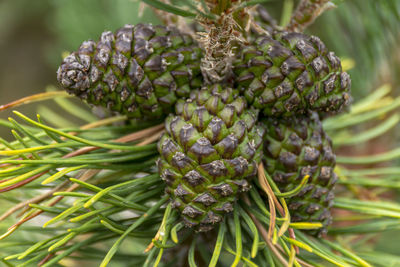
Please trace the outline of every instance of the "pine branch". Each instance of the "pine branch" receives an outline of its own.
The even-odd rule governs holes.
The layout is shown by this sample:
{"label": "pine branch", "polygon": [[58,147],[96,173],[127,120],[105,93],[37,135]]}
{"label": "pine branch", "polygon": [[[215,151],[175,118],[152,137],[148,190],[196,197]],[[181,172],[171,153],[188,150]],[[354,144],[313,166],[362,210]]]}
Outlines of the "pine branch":
{"label": "pine branch", "polygon": [[[286,200],[295,196],[305,188],[310,177],[305,176],[297,187],[282,193],[272,178],[260,166],[258,179],[251,180],[252,189],[235,203],[233,214],[227,215],[222,223],[208,235],[197,233],[184,227],[164,192],[165,184],[157,172],[156,159],[157,153],[155,144],[163,130],[163,126],[155,122],[128,121],[124,115],[96,121],[91,113],[84,109],[78,112],[68,100],[56,101],[63,112],[68,112],[75,118],[82,114],[88,124],[81,126],[72,124],[68,129],[47,125],[46,117],[57,125],[57,116],[50,109],[43,120],[40,116],[34,120],[20,113],[15,113],[19,120],[1,121],[0,124],[11,129],[16,140],[10,142],[3,140],[0,152],[0,190],[4,191],[0,197],[13,205],[1,218],[0,228],[4,233],[0,242],[2,262],[7,264],[54,266],[65,258],[101,262],[101,266],[110,266],[117,262],[139,266],[160,266],[163,262],[177,264],[187,260],[190,266],[237,266],[241,264],[249,266],[279,265],[292,266],[325,266],[329,264],[343,266],[400,265],[398,256],[376,252],[373,257],[365,252],[366,242],[373,246],[372,240],[382,232],[399,228],[400,210],[399,204],[387,197],[387,193],[395,193],[399,186],[395,176],[400,173],[397,167],[375,167],[383,161],[390,166],[400,157],[398,149],[389,150],[377,155],[338,157],[337,173],[340,179],[335,210],[344,211],[335,214],[335,221],[348,225],[333,224],[329,241],[309,236],[302,231],[322,228],[322,223],[301,221],[292,222]],[[328,118],[323,123],[337,147],[348,145],[355,146],[372,140],[392,130],[399,120],[399,99],[388,97],[391,87],[384,87],[357,103],[349,113]],[[175,7],[162,1],[148,1],[151,5],[161,7],[164,11],[189,17],[200,16],[205,20],[221,19],[218,30],[205,37],[212,37],[207,47],[215,60],[215,51],[229,51],[220,58],[229,55],[230,49],[222,50],[220,38],[227,38],[223,30],[237,30],[233,21],[225,21],[221,14],[231,7],[227,0],[210,7],[216,17],[209,17],[188,9],[193,6],[187,1]],[[302,1],[304,14],[296,20],[296,28],[301,30],[312,22],[321,10],[305,3],[320,4],[319,9],[326,1]],[[46,220],[42,227],[29,226],[37,215]],[[15,222],[8,217],[20,209],[22,218]],[[363,169],[348,168],[349,163],[367,164]],[[37,97],[38,101],[60,94],[51,93]],[[30,97],[14,103],[23,105],[36,97]],[[219,68],[217,81],[223,80],[224,70]],[[216,4],[216,0],[200,3],[205,12],[204,4]],[[365,130],[365,124],[377,125]],[[123,254],[120,249],[123,244],[127,248]],[[126,125],[111,125],[122,121]],[[358,238],[365,233],[370,234],[365,238]],[[244,1],[239,7],[245,7]]]}

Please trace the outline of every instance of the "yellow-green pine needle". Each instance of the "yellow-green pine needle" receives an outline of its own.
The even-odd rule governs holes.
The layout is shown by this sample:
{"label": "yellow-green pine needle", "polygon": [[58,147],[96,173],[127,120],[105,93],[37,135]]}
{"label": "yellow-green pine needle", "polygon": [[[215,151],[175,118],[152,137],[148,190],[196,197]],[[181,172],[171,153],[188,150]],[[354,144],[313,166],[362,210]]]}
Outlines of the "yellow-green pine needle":
{"label": "yellow-green pine needle", "polygon": [[310,177],[309,175],[305,175],[302,180],[301,182],[297,187],[290,191],[284,192],[286,193],[274,192],[274,194],[278,197],[285,198],[289,198],[294,196],[298,194],[304,187],[307,183]]}
{"label": "yellow-green pine needle", "polygon": [[60,240],[53,245],[47,250],[50,252],[51,252],[55,249],[65,244],[79,234],[78,232],[73,232],[71,233],[70,233]]}
{"label": "yellow-green pine needle", "polygon": [[339,116],[337,116],[331,119],[326,120],[323,122],[323,126],[326,131],[336,130],[349,127],[355,125],[357,125],[382,116],[400,107],[400,96],[392,102],[378,109],[370,111],[356,115],[352,114],[346,114]]}
{"label": "yellow-green pine needle", "polygon": [[182,229],[183,225],[181,222],[177,223],[171,230],[171,238],[174,243],[178,244],[179,242],[178,236],[177,232],[181,229]]}
{"label": "yellow-green pine needle", "polygon": [[354,68],[356,64],[355,60],[351,58],[341,58],[341,60],[342,70],[347,72],[348,71]]}
{"label": "yellow-green pine needle", "polygon": [[259,233],[257,228],[253,221],[251,219],[249,215],[244,211],[242,207],[239,207],[241,215],[242,219],[243,218],[250,229],[253,235],[253,242],[251,252],[251,258],[255,258],[257,256],[259,240]]}
{"label": "yellow-green pine needle", "polygon": [[380,124],[372,128],[357,134],[351,134],[346,132],[345,134],[339,134],[333,138],[333,142],[335,146],[342,145],[351,145],[363,143],[372,139],[378,137],[382,135],[397,125],[400,120],[400,116],[397,114],[393,114],[390,118],[386,119]]}
{"label": "yellow-green pine needle", "polygon": [[352,105],[351,110],[351,114],[358,114],[367,110],[370,110],[370,107],[375,105],[374,104],[377,102],[382,99],[389,94],[392,90],[392,86],[389,84],[385,84],[375,90],[370,94],[356,103]]}
{"label": "yellow-green pine needle", "polygon": [[293,245],[291,245],[290,248],[289,259],[288,263],[288,267],[292,267],[295,261],[295,259],[296,253]]}
{"label": "yellow-green pine needle", "polygon": [[308,245],[302,242],[295,239],[289,238],[290,237],[283,236],[283,238],[291,244],[303,249],[307,251],[312,253],[313,251],[313,249]]}
{"label": "yellow-green pine needle", "polygon": [[105,144],[105,143],[93,141],[72,135],[45,125],[37,122],[29,118],[21,113],[17,111],[14,111],[15,114],[24,120],[31,124],[35,126],[54,133],[60,136],[62,136],[75,141],[86,144],[86,145],[104,148],[109,149],[121,150],[134,151],[139,151],[145,149],[146,146],[140,146],[138,147],[134,146]]}
{"label": "yellow-green pine needle", "polygon": [[50,165],[39,166],[38,168],[16,177],[1,183],[0,185],[0,189],[2,189],[15,184],[19,182],[23,181],[35,175],[48,170],[52,168],[52,166]]}
{"label": "yellow-green pine needle", "polygon": [[397,148],[390,151],[375,155],[350,157],[342,156],[338,156],[337,159],[337,163],[348,164],[370,164],[379,163],[387,161],[394,160],[400,158],[400,148]]}
{"label": "yellow-green pine needle", "polygon": [[226,225],[225,227],[225,222],[223,222],[221,223],[220,224],[217,239],[216,244],[215,242],[214,251],[211,260],[209,264],[209,267],[215,267],[217,264],[218,260],[220,256],[221,251],[224,240],[225,231]]}
{"label": "yellow-green pine needle", "polygon": [[36,243],[32,246],[23,252],[18,258],[19,260],[23,259],[29,255],[36,251],[40,248],[48,243],[60,238],[65,235],[64,233],[59,235],[58,235],[51,238],[40,241]]}
{"label": "yellow-green pine needle", "polygon": [[121,235],[125,232],[123,231],[122,230],[118,229],[106,221],[104,220],[100,220],[100,223],[107,228],[112,231],[120,235]]}
{"label": "yellow-green pine needle", "polygon": [[107,208],[98,209],[94,210],[78,216],[70,219],[69,221],[75,223],[81,221],[90,217],[97,214],[104,212],[113,208],[114,207],[105,207]]}
{"label": "yellow-green pine needle", "polygon": [[[248,265],[252,267],[258,267],[258,265],[253,262],[249,259],[243,256],[241,256],[241,259],[244,265],[242,266],[246,266]],[[233,255],[237,255],[235,251],[234,251],[229,247],[226,245],[224,245],[224,249]]]}
{"label": "yellow-green pine needle", "polygon": [[39,146],[35,147],[31,147],[22,149],[8,150],[4,150],[0,151],[0,155],[8,156],[19,155],[27,153],[30,153],[42,150],[50,150],[55,148],[66,147],[71,147],[71,144],[65,143],[54,143],[54,144]]}
{"label": "yellow-green pine needle", "polygon": [[318,229],[323,227],[322,223],[318,222],[293,222],[295,223],[290,223],[289,227],[296,229],[301,229],[305,230],[312,229]]}
{"label": "yellow-green pine needle", "polygon": [[124,240],[129,234],[131,232],[139,226],[148,218],[154,213],[168,200],[168,196],[164,196],[164,197],[148,210],[148,212],[144,214],[137,220],[125,231],[123,235],[121,235],[108,252],[107,254],[100,265],[100,267],[106,267],[111,260],[112,258],[119,248],[119,247]]}
{"label": "yellow-green pine needle", "polygon": [[86,168],[89,165],[80,165],[82,166],[77,166],[73,167],[65,168],[53,175],[49,177],[42,182],[42,185],[45,185],[49,183],[53,182],[58,179],[69,173],[77,170]]}
{"label": "yellow-green pine needle", "polygon": [[55,217],[46,222],[43,226],[43,228],[47,227],[48,225],[53,224],[64,219],[82,208],[84,203],[82,202],[85,200],[79,200],[76,204],[66,210]]}
{"label": "yellow-green pine needle", "polygon": [[194,238],[191,244],[188,254],[188,262],[190,267],[197,267],[197,264],[195,262],[195,247],[196,239]]}
{"label": "yellow-green pine needle", "polygon": [[138,180],[132,180],[134,181],[129,181],[111,186],[104,189],[99,192],[94,196],[87,201],[84,205],[85,208],[89,208],[91,206],[101,198],[106,195],[113,190],[118,188],[120,187],[124,187],[128,185],[136,182]]}
{"label": "yellow-green pine needle", "polygon": [[372,267],[370,264],[350,251],[341,247],[340,245],[334,243],[327,240],[320,240],[324,243],[336,250],[356,261],[358,263],[363,267]]}
{"label": "yellow-green pine needle", "polygon": [[22,256],[22,253],[18,253],[16,254],[10,255],[4,258],[6,261],[15,259],[18,258],[21,254]]}
{"label": "yellow-green pine needle", "polygon": [[241,227],[239,219],[238,209],[234,209],[234,217],[235,229],[236,247],[236,255],[234,261],[231,266],[231,267],[235,267],[239,264],[242,257],[242,240]]}

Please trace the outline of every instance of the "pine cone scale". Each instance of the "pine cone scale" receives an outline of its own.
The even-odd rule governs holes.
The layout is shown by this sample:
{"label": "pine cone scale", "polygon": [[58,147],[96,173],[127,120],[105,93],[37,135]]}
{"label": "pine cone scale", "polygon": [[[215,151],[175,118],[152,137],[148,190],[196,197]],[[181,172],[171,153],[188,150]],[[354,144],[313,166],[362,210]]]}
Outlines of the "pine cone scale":
{"label": "pine cone scale", "polygon": [[203,53],[190,37],[180,33],[175,29],[159,26],[140,24],[135,26],[126,25],[114,34],[108,31],[102,34],[99,42],[87,41],[83,43],[77,51],[65,58],[58,71],[58,79],[61,85],[70,93],[78,96],[91,104],[103,106],[134,118],[155,118],[160,117],[170,112],[178,97],[187,97],[192,89],[200,88],[201,83],[200,60]]}
{"label": "pine cone scale", "polygon": [[298,33],[276,32],[272,37],[264,36],[259,37],[252,45],[245,47],[234,65],[234,72],[236,76],[236,84],[246,97],[250,104],[263,111],[264,115],[271,116],[293,116],[296,112],[303,113],[308,109],[331,113],[337,112],[350,102],[350,80],[348,74],[341,70],[340,61],[333,52],[328,52],[325,46],[318,37]]}
{"label": "pine cone scale", "polygon": [[314,231],[309,231],[311,234],[320,235],[326,232],[326,228],[331,223],[332,218],[329,210],[333,204],[334,195],[333,190],[337,177],[333,170],[335,165],[335,156],[332,151],[332,145],[330,139],[323,130],[317,113],[311,113],[304,115],[283,119],[269,118],[263,121],[266,128],[263,161],[267,172],[272,178],[282,192],[290,191],[297,187],[305,176],[310,176],[308,182],[299,193],[292,197],[286,199],[291,216],[292,221],[303,221],[320,222],[324,225],[322,229]]}
{"label": "pine cone scale", "polygon": [[237,198],[239,193],[247,191],[249,187],[248,179],[255,174],[259,162],[264,131],[256,123],[258,114],[253,110],[246,110],[247,105],[245,99],[239,96],[237,91],[218,85],[214,85],[192,93],[191,98],[185,101],[179,100],[176,106],[177,116],[169,116],[166,121],[166,132],[159,142],[158,147],[161,157],[158,163],[160,175],[167,185],[166,191],[171,197],[174,207],[180,210],[185,226],[193,227],[198,231],[208,231],[217,223],[221,221],[225,213],[232,211],[232,204]]}

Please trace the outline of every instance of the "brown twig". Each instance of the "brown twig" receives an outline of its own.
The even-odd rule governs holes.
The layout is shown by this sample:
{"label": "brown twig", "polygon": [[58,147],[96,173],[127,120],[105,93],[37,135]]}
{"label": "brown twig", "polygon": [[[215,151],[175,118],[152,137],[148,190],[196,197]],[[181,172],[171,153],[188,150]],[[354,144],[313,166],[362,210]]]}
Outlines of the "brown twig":
{"label": "brown twig", "polygon": [[276,223],[276,208],[273,197],[274,194],[273,194],[272,190],[268,190],[271,188],[268,188],[266,181],[265,183],[265,178],[262,174],[264,171],[262,164],[260,164],[258,170],[258,179],[261,186],[266,193],[267,194],[270,211],[270,221],[268,233],[268,237],[271,241],[272,238]]}
{"label": "brown twig", "polygon": [[81,130],[85,130],[95,128],[113,123],[123,121],[125,121],[129,118],[125,115],[117,115],[119,116],[115,116],[96,121],[85,125],[80,127]]}
{"label": "brown twig", "polygon": [[[278,250],[277,251],[276,245],[272,244],[271,240],[269,236],[269,232],[267,232],[261,223],[251,212],[247,211],[248,214],[251,218],[255,224],[258,230],[266,243],[271,250],[278,258],[284,266],[287,266],[288,263],[283,257]],[[246,203],[250,204],[250,201],[247,196],[244,196],[244,199]]]}
{"label": "brown twig", "polygon": [[117,139],[113,140],[113,142],[118,142],[123,143],[135,141],[148,137],[164,128],[164,123],[157,125],[140,131],[127,135]]}
{"label": "brown twig", "polygon": [[[18,188],[31,182],[39,178],[43,175],[47,173],[49,171],[45,171],[30,177],[24,180],[7,187],[0,189],[0,193],[2,193],[13,190],[14,189]],[[4,181],[3,179],[2,183]],[[1,222],[1,218],[0,220]]]}
{"label": "brown twig", "polygon": [[278,200],[275,195],[270,185],[269,184],[267,179],[265,175],[265,170],[263,164],[264,163],[260,163],[258,167],[258,177],[260,184],[267,195],[272,198],[281,216],[284,216],[285,212],[283,208]]}
{"label": "brown twig", "polygon": [[164,132],[164,130],[161,130],[155,133],[151,136],[145,139],[141,142],[137,144],[137,146],[141,146],[145,145],[150,144],[159,139],[160,137]]}
{"label": "brown twig", "polygon": [[47,262],[52,258],[53,258],[55,254],[53,253],[51,253],[47,255],[38,263],[38,266],[41,266]]}
{"label": "brown twig", "polygon": [[[270,204],[271,220],[269,232],[268,231],[270,239],[272,235],[271,231],[271,227],[272,223],[275,228],[275,221],[276,217],[275,208],[276,207],[281,216],[285,216],[285,211],[276,197],[265,175],[265,170],[263,164],[264,163],[260,163],[258,169],[258,179],[261,186],[264,191],[267,195],[268,196],[268,200]],[[291,238],[296,239],[296,237],[293,229],[289,227],[288,231]],[[295,245],[295,249],[297,253],[299,252],[299,248]],[[273,202],[271,206],[271,201],[273,201]],[[274,219],[272,219],[273,217],[274,215]]]}
{"label": "brown twig", "polygon": [[19,106],[21,105],[44,100],[51,99],[57,97],[71,97],[64,91],[54,91],[50,92],[40,93],[25,97],[9,103],[8,104],[0,105],[0,111],[6,110],[6,109]]}

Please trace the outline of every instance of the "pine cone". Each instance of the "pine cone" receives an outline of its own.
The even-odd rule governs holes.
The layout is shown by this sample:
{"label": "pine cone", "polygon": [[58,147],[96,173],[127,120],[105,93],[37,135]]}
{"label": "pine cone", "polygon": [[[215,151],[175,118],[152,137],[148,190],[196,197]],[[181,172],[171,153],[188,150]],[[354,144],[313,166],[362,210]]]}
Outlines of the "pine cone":
{"label": "pine cone", "polygon": [[311,175],[307,184],[296,196],[286,199],[291,216],[293,222],[301,221],[316,222],[320,222],[324,225],[322,229],[310,231],[311,234],[320,235],[326,233],[326,229],[332,220],[331,214],[329,210],[333,203],[334,197],[333,188],[337,180],[337,176],[334,172],[335,161],[336,157],[332,150],[332,146],[331,141],[323,130],[317,113],[313,112],[308,116],[299,116],[288,118],[278,120],[274,118],[269,118],[263,121],[266,128],[264,140],[264,152],[263,161],[267,172],[272,178],[282,192],[290,191],[297,187],[306,175]]}
{"label": "pine cone", "polygon": [[201,50],[189,35],[183,34],[176,29],[168,27],[139,24],[135,26],[126,25],[114,33],[108,31],[103,33],[98,43],[91,41],[83,42],[78,51],[74,52],[65,58],[58,70],[57,78],[60,83],[69,93],[74,94],[91,104],[102,106],[133,118],[156,118],[169,113],[173,108],[178,98],[189,96],[191,89],[200,88],[202,82],[200,68]]}
{"label": "pine cone", "polygon": [[215,85],[192,93],[191,98],[185,101],[179,100],[176,107],[177,115],[168,117],[165,124],[166,132],[159,142],[158,147],[161,157],[158,162],[159,172],[162,178],[167,184],[167,192],[172,198],[174,207],[180,210],[184,222],[187,227],[193,227],[198,231],[207,231],[212,229],[215,224],[222,221],[224,214],[232,211],[232,205],[239,193],[249,190],[248,178],[254,176],[261,158],[264,129],[256,125],[257,119],[257,111],[247,109],[246,100],[242,97],[238,96],[238,92],[230,88],[223,88],[219,85]]}
{"label": "pine cone", "polygon": [[335,113],[339,111],[350,102],[350,89],[351,83],[349,75],[342,71],[340,59],[332,52],[328,52],[325,46],[319,38],[299,33],[277,32],[271,37],[264,36],[260,37],[251,45],[244,48],[234,64],[234,70],[237,88],[244,94],[249,103],[258,109],[262,110],[263,114],[269,116],[289,116],[304,112],[309,109],[322,112]]}

